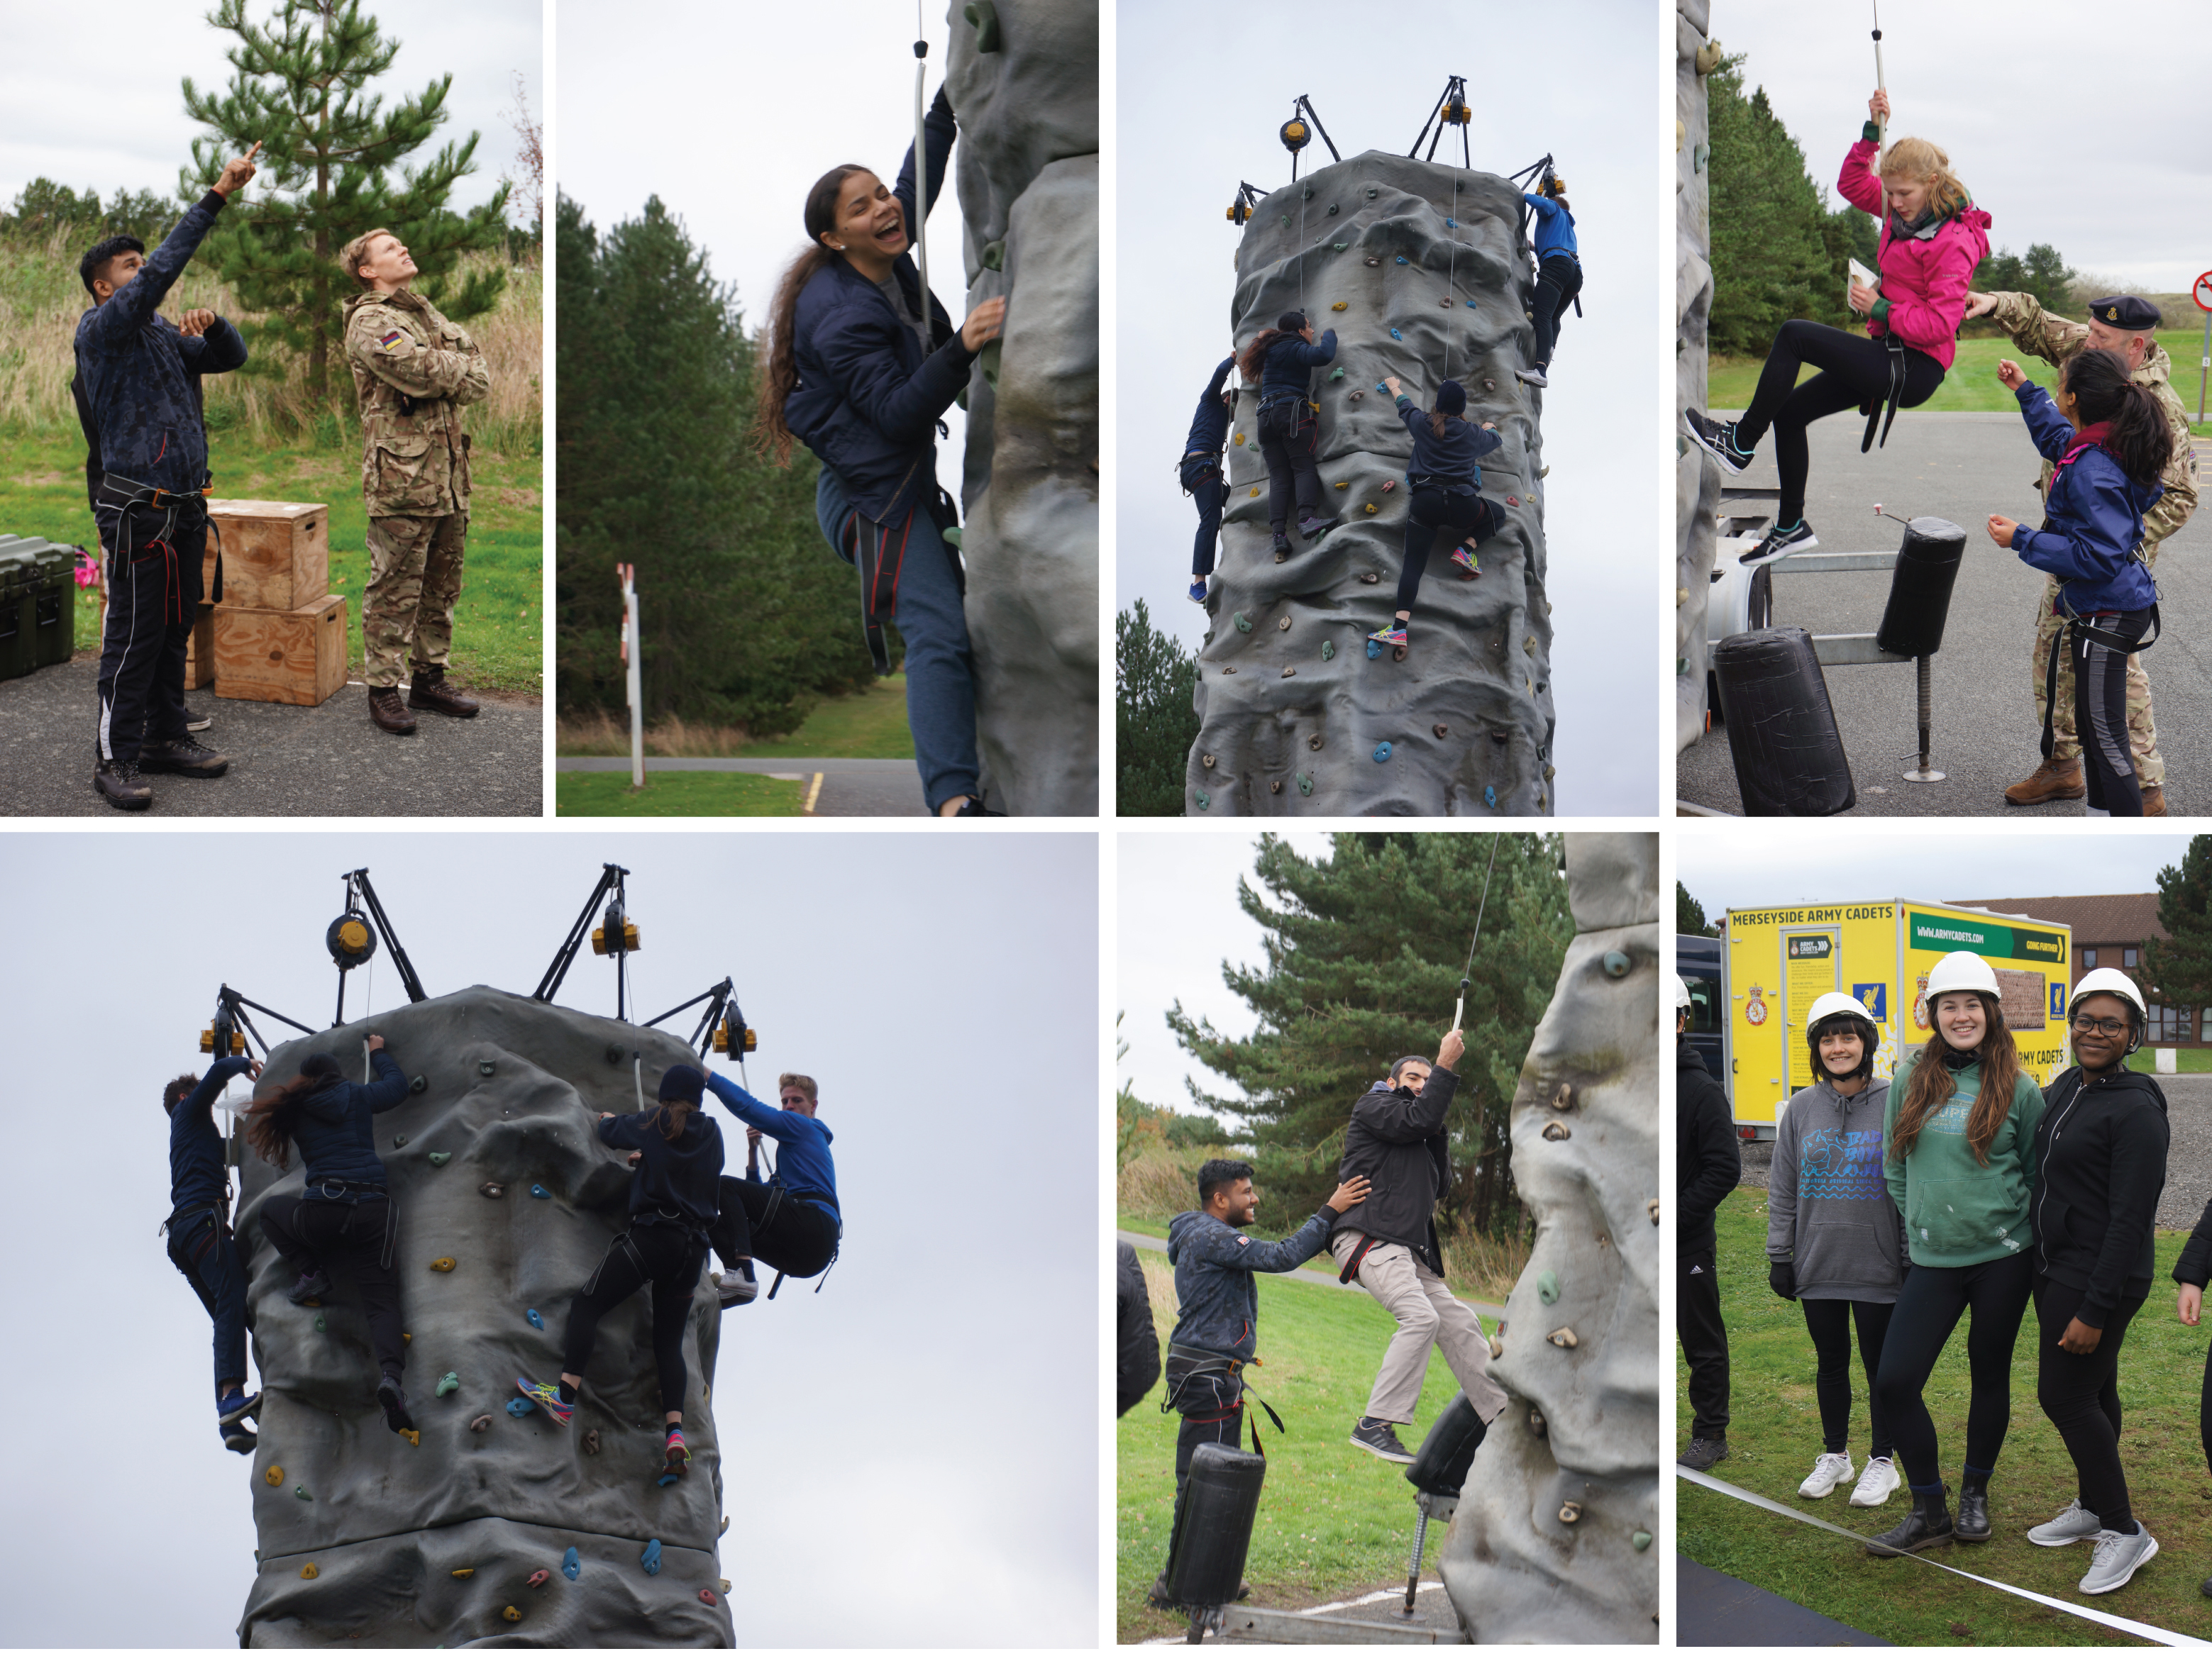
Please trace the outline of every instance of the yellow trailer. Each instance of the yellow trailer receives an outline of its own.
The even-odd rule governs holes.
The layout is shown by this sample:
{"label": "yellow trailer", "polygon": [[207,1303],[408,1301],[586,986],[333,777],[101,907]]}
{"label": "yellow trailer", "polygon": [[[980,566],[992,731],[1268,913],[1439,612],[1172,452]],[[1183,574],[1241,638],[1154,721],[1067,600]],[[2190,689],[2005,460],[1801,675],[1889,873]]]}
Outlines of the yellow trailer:
{"label": "yellow trailer", "polygon": [[2065,1034],[2072,943],[2067,925],[1929,902],[1897,900],[1728,911],[1723,918],[1723,966],[1729,1055],[1727,1088],[1740,1137],[1769,1140],[1789,1096],[1814,1082],[1805,1032],[1808,1012],[1816,997],[1829,991],[1850,992],[1869,1009],[1881,1038],[1874,1070],[1883,1077],[1906,1071],[1932,1034],[1923,988],[1931,967],[1949,951],[1969,950],[1990,961],[2001,987],[2004,1017],[2026,1067],[2039,1085],[2046,1085],[2071,1063]]}

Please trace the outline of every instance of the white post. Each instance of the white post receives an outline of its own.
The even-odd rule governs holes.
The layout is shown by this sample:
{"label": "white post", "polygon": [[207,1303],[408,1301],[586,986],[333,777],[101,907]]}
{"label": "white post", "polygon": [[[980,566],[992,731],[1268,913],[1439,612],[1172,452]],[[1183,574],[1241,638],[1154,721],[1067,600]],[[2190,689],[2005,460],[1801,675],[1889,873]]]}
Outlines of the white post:
{"label": "white post", "polygon": [[645,782],[642,753],[641,660],[638,598],[634,584],[634,566],[618,563],[617,567],[624,607],[623,657],[627,667],[627,694],[630,715],[633,789],[642,789]]}

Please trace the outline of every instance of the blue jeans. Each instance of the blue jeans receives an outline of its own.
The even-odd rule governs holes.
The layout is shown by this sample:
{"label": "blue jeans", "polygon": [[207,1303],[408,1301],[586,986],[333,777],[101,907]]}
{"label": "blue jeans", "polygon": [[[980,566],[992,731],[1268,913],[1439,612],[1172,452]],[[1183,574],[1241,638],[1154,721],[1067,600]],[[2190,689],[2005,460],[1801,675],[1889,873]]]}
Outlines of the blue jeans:
{"label": "blue jeans", "polygon": [[[952,551],[944,544],[928,513],[915,508],[909,542],[898,578],[894,619],[904,644],[908,721],[927,804],[932,815],[954,796],[977,796],[978,775],[972,664],[961,590],[954,570]],[[842,481],[826,464],[820,469],[817,505],[818,525],[833,551],[839,551],[838,529],[852,509]]]}
{"label": "blue jeans", "polygon": [[242,1385],[247,1378],[245,1314],[247,1281],[234,1237],[215,1222],[212,1208],[177,1218],[167,1236],[167,1254],[202,1300],[213,1322],[214,1374],[218,1389],[225,1380],[238,1380]]}

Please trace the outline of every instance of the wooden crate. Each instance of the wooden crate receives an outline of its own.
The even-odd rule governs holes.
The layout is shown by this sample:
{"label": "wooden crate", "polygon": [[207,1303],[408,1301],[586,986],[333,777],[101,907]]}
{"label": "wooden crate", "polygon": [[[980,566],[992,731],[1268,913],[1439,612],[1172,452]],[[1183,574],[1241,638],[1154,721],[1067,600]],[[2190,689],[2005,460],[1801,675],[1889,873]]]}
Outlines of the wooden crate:
{"label": "wooden crate", "polygon": [[[283,611],[319,605],[329,587],[328,513],[325,504],[213,500],[207,504],[210,522],[220,532],[224,585],[222,605]],[[210,595],[216,543],[210,536],[204,568]]]}
{"label": "wooden crate", "polygon": [[213,611],[215,689],[220,698],[308,706],[319,706],[345,684],[347,660],[346,597],[330,594],[311,604],[289,610],[222,605]]}
{"label": "wooden crate", "polygon": [[194,626],[188,640],[184,685],[188,691],[212,686],[216,675],[213,629],[215,607],[204,600],[198,608]]}

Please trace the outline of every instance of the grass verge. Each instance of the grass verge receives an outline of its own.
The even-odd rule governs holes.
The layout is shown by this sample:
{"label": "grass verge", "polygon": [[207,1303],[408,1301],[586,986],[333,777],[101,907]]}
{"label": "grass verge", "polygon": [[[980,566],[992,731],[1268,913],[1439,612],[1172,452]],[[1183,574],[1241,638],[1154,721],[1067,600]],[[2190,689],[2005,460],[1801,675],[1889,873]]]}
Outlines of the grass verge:
{"label": "grass verge", "polygon": [[[2212,1049],[2175,1046],[2176,1071],[2182,1074],[2212,1073]],[[2157,1072],[2154,1046],[2147,1045],[2143,1048],[2126,1058],[2126,1064],[2131,1070],[2148,1074]]]}
{"label": "grass verge", "polygon": [[643,791],[634,791],[624,772],[556,772],[556,816],[798,816],[802,811],[806,784],[744,773],[649,773]]}
{"label": "grass verge", "polygon": [[[780,758],[913,759],[915,752],[906,714],[906,679],[902,673],[884,678],[859,694],[822,700],[792,735],[772,740],[752,741],[743,727],[696,725],[672,715],[647,728],[642,737],[647,755],[677,757],[776,759]],[[556,726],[556,755],[574,756],[629,755],[629,728],[602,712],[587,718],[562,718]]]}
{"label": "grass verge", "polygon": [[[1942,1561],[1973,1573],[2193,1636],[2212,1637],[2212,1606],[2197,1591],[2212,1561],[2212,1489],[2197,1433],[2198,1397],[2209,1333],[2179,1325],[2169,1272],[2186,1235],[2160,1230],[2153,1293],[2128,1332],[2119,1368],[2125,1423],[2121,1448],[2135,1511],[2160,1541],[2160,1554],[2122,1590],[2092,1600],[2077,1591],[2089,1562],[2089,1548],[2040,1549],[2024,1539],[2025,1530],[2059,1513],[2077,1489],[2074,1470],[2057,1434],[2036,1404],[2037,1325],[2031,1305],[2013,1359],[2011,1425],[1990,1492],[1995,1537],[1986,1544],[1936,1547]],[[1897,1645],[2099,1645],[2136,1642],[2125,1635],[1905,1559],[1875,1560],[1851,1543],[1678,1481],[1678,1549],[1692,1559]],[[1718,1211],[1720,1286],[1731,1358],[1729,1456],[1713,1476],[1866,1535],[1883,1531],[1905,1515],[1904,1489],[1878,1510],[1850,1510],[1844,1488],[1822,1501],[1799,1499],[1796,1489],[1822,1450],[1811,1345],[1798,1307],[1772,1295],[1765,1282],[1764,1193],[1739,1189]],[[1962,1322],[1925,1392],[1942,1446],[1946,1479],[1956,1489],[1969,1391]],[[1858,1464],[1867,1454],[1865,1384],[1855,1361],[1852,1455]],[[1687,1373],[1677,1352],[1679,1424],[1688,1424]]]}

